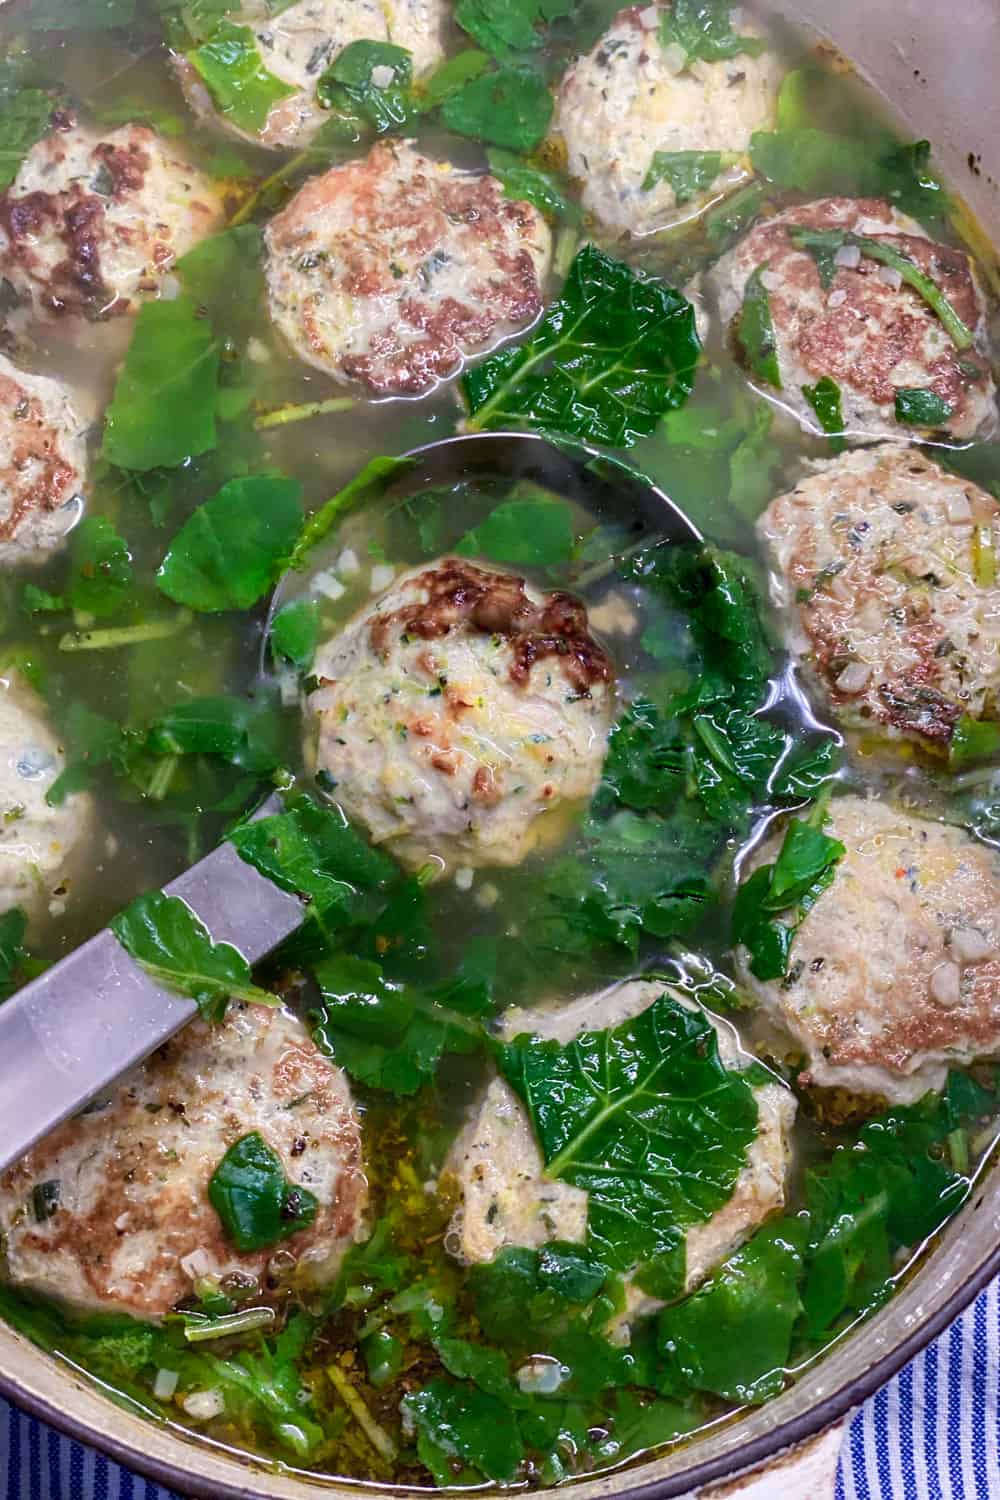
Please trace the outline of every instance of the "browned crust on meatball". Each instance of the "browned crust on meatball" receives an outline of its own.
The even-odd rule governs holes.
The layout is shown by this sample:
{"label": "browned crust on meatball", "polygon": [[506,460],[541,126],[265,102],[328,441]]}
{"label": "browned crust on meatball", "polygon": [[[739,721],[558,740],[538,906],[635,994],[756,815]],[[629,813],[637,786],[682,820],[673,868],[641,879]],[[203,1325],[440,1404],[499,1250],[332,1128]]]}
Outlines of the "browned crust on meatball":
{"label": "browned crust on meatball", "polygon": [[[144,1084],[124,1091],[108,1108],[121,1116],[95,1201],[85,1215],[57,1207],[42,1229],[18,1231],[19,1250],[55,1256],[62,1250],[74,1257],[95,1297],[145,1318],[160,1318],[191,1291],[191,1280],[179,1262],[198,1249],[219,1262],[235,1264],[258,1285],[264,1301],[277,1295],[280,1283],[268,1271],[273,1249],[240,1254],[225,1238],[219,1218],[207,1201],[208,1183],[218,1161],[185,1159],[184,1170],[172,1178],[170,1154],[159,1140],[157,1121],[170,1115],[175,1120],[209,1112],[222,1122],[227,1148],[255,1127],[281,1157],[297,1162],[291,1175],[300,1182],[312,1152],[335,1153],[343,1166],[334,1203],[319,1205],[313,1224],[281,1243],[282,1264],[288,1266],[308,1251],[349,1237],[358,1224],[367,1192],[358,1122],[336,1089],[334,1067],[311,1043],[288,1040],[275,1061],[269,1081],[253,1076],[253,1056],[247,1058],[251,1090],[265,1091],[284,1107],[264,1126],[251,1127],[228,1103],[224,1088],[213,1087],[211,1073],[194,1076],[190,1055],[205,1052],[213,1029],[196,1021],[159,1049],[147,1063]],[[102,1139],[110,1125],[99,1109],[61,1125],[20,1162],[0,1176],[0,1192],[29,1195],[33,1186],[58,1174],[61,1153],[89,1132]],[[114,1269],[113,1251],[123,1236],[148,1232],[156,1248],[131,1299],[124,1296]],[[260,1036],[274,1024],[276,1012],[258,1006],[257,1032]],[[310,1126],[292,1106],[308,1097]],[[136,1110],[142,1098],[147,1125]]]}
{"label": "browned crust on meatball", "polygon": [[[40,512],[53,512],[75,496],[78,476],[75,468],[63,458],[59,450],[58,436],[46,415],[41,401],[10,377],[0,374],[0,410],[10,414],[10,427],[13,439],[11,462],[0,471],[0,489],[9,504],[9,514],[0,517],[0,542],[12,541],[27,516]],[[25,478],[26,473],[37,466],[37,473],[30,481]]]}
{"label": "browned crust on meatball", "polygon": [[[527,237],[537,220],[529,204],[507,198],[496,178],[416,170],[401,183],[388,182],[397,166],[392,146],[378,143],[364,160],[337,167],[307,183],[268,229],[269,251],[273,258],[316,256],[317,304],[326,296],[346,296],[354,300],[389,299],[397,302],[399,322],[409,337],[401,341],[394,331],[373,338],[369,353],[340,357],[342,373],[378,394],[418,395],[456,371],[466,350],[487,344],[500,326],[530,324],[543,308],[536,266],[528,249],[506,250],[504,229],[513,227],[519,237]],[[466,287],[466,298],[421,296],[415,284],[400,295],[399,272],[386,248],[388,241],[404,233],[409,257],[431,268],[444,243],[454,246],[455,237],[489,246],[494,274]],[[350,204],[351,229],[328,244],[315,226],[334,197]],[[300,319],[309,345],[320,356],[326,347],[322,329],[308,302],[300,309]]]}
{"label": "browned crust on meatball", "polygon": [[[524,578],[511,574],[488,571],[460,558],[445,558],[440,565],[415,577],[408,586],[427,595],[426,603],[418,599],[391,613],[376,616],[371,623],[371,644],[376,653],[385,658],[392,639],[405,635],[431,641],[461,629],[505,638],[514,647],[509,677],[518,686],[527,687],[533,668],[544,659],[555,656],[574,690],[587,695],[595,684],[613,682],[614,670],[608,655],[589,634],[586,607],[573,596],[560,590],[549,594],[537,605],[527,596]],[[454,705],[456,716],[462,707]]]}
{"label": "browned crust on meatball", "polygon": [[[897,389],[890,376],[902,360],[913,359],[925,368],[921,386],[931,390],[952,408],[954,422],[963,415],[971,388],[985,383],[991,375],[989,360],[974,348],[961,352],[952,347],[928,364],[924,355],[924,339],[933,314],[917,291],[905,285],[895,290],[879,278],[880,265],[864,257],[857,269],[837,267],[830,287],[823,287],[814,256],[792,244],[791,228],[844,229],[865,218],[888,218],[893,209],[886,202],[873,199],[853,200],[838,198],[793,209],[753,230],[750,242],[751,258],[781,280],[768,290],[772,318],[779,337],[789,337],[802,318],[804,306],[818,304],[823,309],[798,330],[795,345],[798,357],[815,381],[828,376],[882,406],[894,403]],[[867,236],[913,260],[940,288],[968,328],[975,329],[981,320],[980,298],[970,257],[962,250],[913,235],[880,232]],[[850,336],[861,326],[868,326],[860,357],[857,341]]]}

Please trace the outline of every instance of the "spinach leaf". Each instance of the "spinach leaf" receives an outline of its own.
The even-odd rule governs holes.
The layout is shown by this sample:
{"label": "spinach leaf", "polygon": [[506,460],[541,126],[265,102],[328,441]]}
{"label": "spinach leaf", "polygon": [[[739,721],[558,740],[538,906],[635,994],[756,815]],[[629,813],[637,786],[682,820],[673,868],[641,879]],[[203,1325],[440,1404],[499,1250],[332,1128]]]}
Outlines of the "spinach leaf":
{"label": "spinach leaf", "polygon": [[542,75],[530,68],[511,65],[501,67],[477,77],[446,97],[441,106],[441,118],[446,127],[460,135],[516,151],[531,151],[541,143],[548,130],[554,107],[551,93]]}
{"label": "spinach leaf", "polygon": [[219,1162],[208,1184],[208,1197],[221,1222],[226,1236],[239,1252],[246,1253],[268,1248],[311,1224],[315,1218],[318,1202],[314,1195],[303,1187],[289,1183],[285,1177],[281,1158],[258,1132],[251,1132],[234,1143]]}
{"label": "spinach leaf", "polygon": [[574,548],[574,534],[571,509],[565,501],[545,499],[519,499],[513,498],[497,506],[483,523],[460,540],[455,549],[458,554],[467,557],[483,557],[495,562],[523,566],[552,567],[571,560]]}
{"label": "spinach leaf", "polygon": [[897,1250],[917,1246],[957,1210],[969,1192],[968,1158],[957,1168],[941,1149],[947,1142],[966,1141],[969,1128],[994,1117],[997,1109],[996,1078],[985,1088],[966,1075],[952,1072],[943,1095],[930,1094],[913,1106],[895,1108],[863,1125],[857,1140],[837,1146],[830,1160],[806,1173],[806,1198],[811,1226],[803,1299],[808,1333],[821,1341],[833,1334],[844,1315],[856,1316],[882,1304],[891,1290]]}
{"label": "spinach leaf", "polygon": [[314,971],[322,996],[322,1007],[309,1015],[316,1043],[354,1078],[363,1083],[399,1095],[413,1094],[433,1077],[443,1053],[472,1053],[484,1045],[485,1035],[479,1019],[491,1010],[490,986],[480,978],[459,975],[455,981],[429,989],[388,981],[380,964],[343,954],[319,962]]}
{"label": "spinach leaf", "polygon": [[264,596],[286,566],[302,529],[301,487],[297,481],[263,475],[231,480],[214,498],[198,508],[175,537],[157,573],[157,585],[166,596],[199,612],[248,609]]}
{"label": "spinach leaf", "polygon": [[677,204],[682,206],[710,187],[724,170],[739,160],[738,155],[719,151],[666,151],[658,150],[654,154],[642,186],[642,192],[649,192],[665,179],[673,190]]}
{"label": "spinach leaf", "polygon": [[814,748],[803,746],[794,751],[783,764],[771,783],[771,795],[777,798],[790,800],[813,799],[833,776],[838,749],[836,741],[832,738],[827,738]]}
{"label": "spinach leaf", "polygon": [[975,341],[975,335],[963,321],[946,295],[937,284],[915,261],[892,246],[874,238],[840,230],[820,231],[798,227],[789,229],[790,236],[797,247],[808,251],[816,257],[826,257],[845,246],[857,246],[864,256],[898,271],[904,282],[916,291],[940,320],[956,348],[961,352],[971,347]]}
{"label": "spinach leaf", "polygon": [[969,715],[963,715],[956,724],[949,750],[949,764],[953,769],[962,767],[978,760],[990,759],[1000,752],[1000,723],[978,720]]}
{"label": "spinach leaf", "polygon": [[564,433],[617,447],[628,447],[653,432],[664,413],[683,404],[691,392],[700,351],[692,307],[681,294],[663,283],[637,277],[630,268],[588,244],[576,256],[561,295],[526,342],[505,348],[462,376],[462,389],[470,414],[467,425],[470,431],[511,424]]}
{"label": "spinach leaf", "polygon": [[103,453],[118,468],[141,471],[174,467],[213,448],[217,440],[214,412],[220,353],[211,328],[189,296],[145,303],[139,310],[129,348],[106,414]]}
{"label": "spinach leaf", "polygon": [[831,451],[835,453],[843,452],[845,445],[843,438],[844,424],[840,387],[830,377],[824,376],[814,386],[804,385],[801,391],[812,408],[822,431],[831,437]]}
{"label": "spinach leaf", "polygon": [[[412,55],[407,49],[387,42],[360,40],[348,44],[318,80],[317,94],[321,104],[349,116],[357,115],[380,134],[404,127],[414,109],[412,90]],[[380,81],[376,83],[372,77],[377,73]],[[392,77],[384,82],[385,71]]]}
{"label": "spinach leaf", "polygon": [[507,1359],[500,1351],[463,1339],[442,1336],[433,1342],[446,1370],[457,1379],[470,1381],[488,1394],[512,1404],[517,1402],[519,1394],[511,1379]]}
{"label": "spinach leaf", "polygon": [[134,580],[131,558],[127,543],[118,535],[110,521],[101,516],[88,516],[76,527],[71,537],[71,579],[68,591],[69,604],[73,609],[101,618],[113,615],[127,603],[132,595]]}
{"label": "spinach leaf", "polygon": [[750,151],[754,168],[777,187],[809,194],[817,192],[888,198],[900,211],[932,226],[949,211],[948,196],[929,168],[930,146],[926,141],[902,145],[888,135],[876,140],[862,136],[841,135],[807,125],[753,134]]}
{"label": "spinach leaf", "polygon": [[762,282],[762,268],[758,267],[747,280],[741,312],[736,327],[736,335],[752,373],[769,385],[779,390],[783,389],[777,350],[777,343],[768,293]]}
{"label": "spinach leaf", "polygon": [[262,131],[274,106],[282,100],[290,97],[297,91],[270,73],[264,64],[251,28],[222,19],[213,29],[208,39],[187,54],[188,59],[207,87],[220,113],[238,128],[249,133]]}
{"label": "spinach leaf", "polygon": [[740,237],[750,228],[761,212],[765,197],[764,189],[760,183],[754,182],[728,197],[705,216],[704,225],[707,239],[715,251],[719,252]]}
{"label": "spinach leaf", "polygon": [[299,599],[286,604],[275,616],[271,625],[271,647],[275,655],[289,661],[302,672],[307,672],[312,664],[319,641],[320,627],[319,607],[315,600]]}
{"label": "spinach leaf", "polygon": [[742,54],[756,56],[765,50],[766,44],[762,39],[736,33],[733,28],[731,18],[732,7],[728,0],[672,0],[670,7],[663,14],[660,23],[660,38],[662,46],[680,45],[690,60],[719,61],[729,59]]}
{"label": "spinach leaf", "polygon": [[668,1283],[677,1291],[684,1284],[683,1230],[707,1219],[728,1199],[756,1130],[757,1106],[751,1088],[741,1076],[722,1067],[715,1033],[702,1013],[689,1010],[664,993],[640,1016],[604,1032],[586,1033],[567,1045],[523,1036],[500,1049],[500,1070],[527,1106],[550,1178],[566,1181],[588,1192],[588,1243],[609,1266],[626,1272],[638,1264],[655,1277],[660,1294]]}
{"label": "spinach leaf", "polygon": [[67,797],[91,786],[96,778],[96,773],[102,766],[111,765],[117,773],[127,774],[133,755],[140,746],[141,736],[89,708],[81,702],[74,702],[70,706],[61,730],[68,754],[66,767],[49,789],[46,800],[52,806],[61,805]]}
{"label": "spinach leaf", "polygon": [[232,696],[210,696],[192,699],[179,704],[156,720],[150,729],[147,744],[152,753],[163,755],[202,754],[216,756],[235,767],[259,775],[268,775],[282,763],[283,725],[272,704],[266,697],[255,699]]}
{"label": "spinach leaf", "polygon": [[19,974],[27,954],[25,943],[27,920],[25,913],[17,906],[0,915],[0,1003],[16,990],[20,981]]}
{"label": "spinach leaf", "polygon": [[931,429],[944,427],[953,414],[953,406],[930,389],[908,388],[897,388],[895,396],[895,416],[898,423]]}
{"label": "spinach leaf", "polygon": [[579,222],[581,215],[579,207],[566,196],[564,181],[553,172],[529,164],[512,152],[492,147],[487,153],[490,172],[501,184],[507,197],[528,202],[549,218],[558,218],[573,223]]}
{"label": "spinach leaf", "polygon": [[49,130],[52,113],[57,101],[54,96],[45,90],[20,84],[15,73],[0,70],[0,192],[13,183],[24,160],[30,150]]}
{"label": "spinach leaf", "polygon": [[787,972],[792,942],[806,916],[835,877],[836,867],[846,852],[844,845],[828,836],[807,819],[791,821],[776,862],[759,868],[739,889],[733,909],[731,936],[734,945],[743,945],[749,952],[751,972],[762,981],[782,978]]}
{"label": "spinach leaf", "polygon": [[327,953],[334,938],[361,916],[367,897],[375,895],[399,876],[398,866],[353,830],[338,810],[318,805],[305,797],[290,799],[284,812],[239,825],[227,835],[239,855],[282,889],[303,898],[308,905],[303,927],[293,941],[297,957],[306,959]]}
{"label": "spinach leaf", "polygon": [[793,1329],[802,1311],[799,1289],[807,1227],[802,1220],[785,1219],[763,1228],[743,1247],[727,1259],[698,1292],[660,1313],[657,1341],[667,1360],[667,1377],[662,1388],[679,1394],[690,1388],[707,1391],[734,1402],[758,1404],[776,1395],[785,1385]]}
{"label": "spinach leaf", "polygon": [[689,768],[689,757],[675,721],[665,721],[659,709],[649,701],[637,697],[611,730],[597,801],[598,810],[617,805],[640,811],[650,810],[667,811],[673,805]]}
{"label": "spinach leaf", "polygon": [[492,1261],[469,1267],[468,1282],[478,1322],[486,1337],[500,1344],[521,1350],[539,1335],[543,1336],[554,1326],[563,1327],[566,1315],[593,1302],[609,1276],[609,1267],[586,1246],[555,1241],[538,1250],[510,1246],[499,1251]]}
{"label": "spinach leaf", "polygon": [[162,986],[189,996],[197,1003],[203,1019],[212,1023],[223,1019],[229,998],[267,1005],[278,1004],[273,995],[253,985],[247,960],[231,944],[214,944],[202,922],[182,899],[153,890],[137,898],[111,921],[110,927],[126,951]]}
{"label": "spinach leaf", "polygon": [[455,12],[456,21],[479,45],[498,58],[505,59],[512,53],[523,52],[542,46],[545,40],[544,26],[556,18],[572,15],[575,0],[498,0],[459,0]]}
{"label": "spinach leaf", "polygon": [[464,85],[483,74],[490,65],[490,58],[485,52],[474,50],[465,50],[446,60],[425,80],[419,86],[420,106],[426,111],[433,110],[451,95],[459,92]]}
{"label": "spinach leaf", "polygon": [[[447,1459],[457,1458],[496,1482],[511,1481],[516,1477],[524,1457],[524,1448],[514,1413],[504,1402],[473,1386],[440,1378],[431,1381],[420,1390],[404,1396],[402,1405],[417,1430],[420,1440],[424,1440]],[[425,1463],[434,1459],[421,1444],[417,1449]]]}

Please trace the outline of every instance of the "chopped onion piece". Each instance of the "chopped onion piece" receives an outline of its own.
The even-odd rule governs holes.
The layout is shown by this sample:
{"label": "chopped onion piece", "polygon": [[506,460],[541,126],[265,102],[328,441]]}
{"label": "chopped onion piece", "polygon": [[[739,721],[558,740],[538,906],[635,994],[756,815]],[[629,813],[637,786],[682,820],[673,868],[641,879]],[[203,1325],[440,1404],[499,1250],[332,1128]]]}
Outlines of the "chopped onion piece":
{"label": "chopped onion piece", "polygon": [[153,1386],[153,1394],[157,1399],[166,1401],[172,1398],[177,1388],[179,1380],[179,1375],[177,1371],[161,1368],[157,1370]]}
{"label": "chopped onion piece", "polygon": [[220,1391],[215,1389],[190,1392],[181,1402],[186,1413],[194,1419],[207,1421],[219,1416],[225,1411],[225,1401]]}

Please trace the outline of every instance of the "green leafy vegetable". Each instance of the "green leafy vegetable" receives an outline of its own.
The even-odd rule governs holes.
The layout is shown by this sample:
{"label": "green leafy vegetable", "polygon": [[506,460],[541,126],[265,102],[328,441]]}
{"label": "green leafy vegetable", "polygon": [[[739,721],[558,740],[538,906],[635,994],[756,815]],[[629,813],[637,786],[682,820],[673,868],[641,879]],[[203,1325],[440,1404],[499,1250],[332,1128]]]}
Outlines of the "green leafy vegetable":
{"label": "green leafy vegetable", "polygon": [[770,132],[756,132],[751,139],[751,159],[756,170],[778,187],[809,194],[817,192],[888,198],[900,211],[932,225],[948,212],[948,196],[929,168],[930,148],[927,140],[903,146],[893,138],[842,135],[806,124]]}
{"label": "green leafy vegetable", "polygon": [[917,1246],[955,1211],[968,1195],[970,1181],[967,1172],[950,1166],[941,1149],[956,1130],[994,1116],[997,1109],[996,1082],[985,1088],[966,1075],[952,1072],[944,1094],[928,1095],[916,1105],[891,1110],[864,1125],[856,1141],[838,1146],[830,1160],[807,1173],[806,1192],[810,1231],[806,1278],[802,1294],[808,1332],[813,1338],[826,1339],[835,1331],[843,1314],[857,1315],[880,1305],[891,1290],[897,1250]]}
{"label": "green leafy vegetable", "polygon": [[526,342],[509,346],[463,375],[462,388],[470,414],[467,426],[473,430],[510,424],[558,432],[625,448],[651,433],[665,412],[683,404],[691,392],[700,350],[692,308],[682,295],[663,283],[637,277],[629,268],[588,244],[576,256],[561,295]]}
{"label": "green leafy vegetable", "polygon": [[566,197],[563,180],[554,173],[526,163],[514,153],[497,148],[490,148],[487,154],[491,175],[499,180],[509,198],[530,203],[549,218],[560,218],[576,224],[581,217],[579,207]]}
{"label": "green leafy vegetable", "polygon": [[677,205],[683,205],[711,187],[723,170],[739,160],[738,154],[715,151],[655,151],[641,189],[648,193],[665,179],[673,190]]}
{"label": "green leafy vegetable", "polygon": [[670,7],[663,13],[660,23],[660,37],[662,46],[681,45],[690,60],[721,61],[743,54],[757,56],[765,49],[766,43],[760,38],[739,34],[733,30],[731,18],[732,7],[728,0],[672,0]]}
{"label": "green leafy vegetable", "polygon": [[422,1441],[418,1449],[424,1461],[433,1465],[433,1457],[422,1444],[428,1444],[447,1459],[456,1458],[497,1482],[514,1480],[525,1454],[515,1415],[505,1403],[472,1385],[461,1385],[445,1379],[435,1379],[418,1391],[403,1397],[403,1407],[413,1422]]}
{"label": "green leafy vegetable", "polygon": [[528,1108],[549,1176],[588,1191],[588,1242],[608,1265],[625,1271],[638,1264],[655,1277],[658,1289],[684,1286],[683,1230],[706,1219],[729,1197],[756,1128],[757,1108],[751,1088],[741,1076],[722,1067],[715,1034],[705,1017],[664,994],[639,1016],[609,1031],[583,1034],[568,1045],[523,1036],[501,1049],[500,1069]]}
{"label": "green leafy vegetable", "polygon": [[208,88],[220,113],[240,129],[250,133],[262,131],[274,106],[282,100],[290,97],[297,91],[269,72],[262,60],[252,28],[222,19],[213,29],[209,38],[187,54],[188,59]]}
{"label": "green leafy vegetable", "polygon": [[171,468],[214,447],[217,440],[214,412],[220,352],[211,328],[189,296],[145,303],[139,310],[131,342],[106,414],[103,451],[106,458],[120,468],[142,472],[161,467]]}
{"label": "green leafy vegetable", "polygon": [[660,1314],[657,1339],[667,1361],[667,1390],[674,1381],[679,1392],[689,1388],[708,1391],[734,1402],[757,1404],[775,1396],[785,1385],[793,1329],[802,1311],[799,1290],[806,1236],[805,1222],[785,1219],[759,1230],[750,1241],[727,1260],[696,1293]]}
{"label": "green leafy vegetable", "polygon": [[199,507],[176,535],[158,571],[156,580],[161,591],[175,601],[202,613],[248,608],[262,598],[287,565],[301,531],[301,487],[298,482],[275,476],[253,476],[229,481],[212,500]]}
{"label": "green leafy vegetable", "polygon": [[739,889],[733,911],[732,942],[747,947],[751,971],[762,982],[786,975],[792,942],[805,917],[834,878],[837,865],[847,851],[843,844],[825,834],[809,820],[793,820],[789,825],[776,862],[759,868]]}
{"label": "green leafy vegetable", "polygon": [[959,768],[975,761],[992,759],[1000,750],[1000,724],[992,721],[979,720],[969,715],[963,715],[956,724],[950,745],[949,762],[952,768]]}
{"label": "green leafy vegetable", "polygon": [[438,107],[445,99],[461,90],[465,85],[485,72],[490,65],[490,59],[487,53],[477,50],[465,50],[444,61],[419,87],[423,106],[427,111]]}
{"label": "green leafy vegetable", "polygon": [[291,800],[285,812],[240,825],[227,836],[241,857],[284,890],[304,898],[308,904],[304,928],[296,941],[302,952],[326,954],[335,938],[361,915],[367,894],[379,892],[398,876],[398,866],[349,826],[339,811],[316,804],[303,796]]}
{"label": "green leafy vegetable", "polygon": [[461,556],[483,557],[495,562],[524,566],[551,567],[571,560],[574,548],[574,533],[571,508],[564,500],[538,499],[510,499],[496,507],[482,524],[462,538],[454,550]]}
{"label": "green leafy vegetable", "polygon": [[208,1197],[220,1220],[227,1238],[242,1254],[268,1248],[313,1223],[318,1205],[316,1197],[305,1188],[289,1183],[285,1177],[281,1159],[257,1131],[242,1137],[229,1148],[217,1166],[208,1184]]}
{"label": "green leafy vegetable", "polygon": [[27,954],[24,942],[27,928],[26,914],[17,906],[0,915],[0,1001],[8,997],[18,986],[20,970]]}
{"label": "green leafy vegetable", "polygon": [[705,230],[709,243],[717,250],[733,242],[750,228],[761,212],[765,196],[763,187],[755,181],[728,197],[720,204],[709,212],[705,219]]}
{"label": "green leafy vegetable", "polygon": [[828,256],[845,246],[857,246],[864,256],[898,271],[904,282],[917,292],[941,321],[956,348],[962,352],[975,343],[975,335],[964,323],[943,291],[912,259],[892,246],[870,237],[839,230],[819,231],[798,227],[790,229],[790,236],[798,248],[807,250],[815,256]]}
{"label": "green leafy vegetable", "polygon": [[897,388],[895,396],[895,419],[902,424],[927,428],[940,428],[946,425],[954,411],[952,405],[929,389],[907,388]]}
{"label": "green leafy vegetable", "polygon": [[573,0],[459,0],[455,13],[456,22],[484,49],[502,60],[513,53],[528,51],[541,46],[545,40],[544,26],[552,20],[573,14]]}
{"label": "green leafy vegetable", "polygon": [[312,664],[319,641],[320,627],[319,607],[315,600],[298,599],[284,606],[275,616],[271,625],[271,646],[276,655],[289,661],[302,672],[307,672]]}
{"label": "green leafy vegetable", "polygon": [[843,451],[844,445],[843,439],[844,425],[840,387],[830,377],[824,376],[813,386],[803,386],[802,391],[813,410],[822,431],[832,438],[831,448],[835,452]]}
{"label": "green leafy vegetable", "polygon": [[281,764],[283,744],[282,724],[270,701],[265,696],[255,699],[232,696],[193,698],[178,705],[155,721],[149,732],[147,743],[153,753],[164,755],[206,754],[219,757],[234,767],[259,775],[267,775]]}
{"label": "green leafy vegetable", "polygon": [[[349,115],[354,113],[380,133],[401,129],[415,109],[412,94],[412,55],[407,49],[387,42],[360,40],[348,44],[318,80],[317,93],[322,105]],[[372,79],[376,70],[389,70],[392,76],[389,82],[376,84]]]}
{"label": "green leafy vegetable", "polygon": [[348,484],[307,519],[290,557],[289,567],[301,568],[312,548],[325,539],[336,523],[352,510],[380,495],[396,479],[414,467],[414,459],[379,456],[370,460]]}
{"label": "green leafy vegetable", "polygon": [[763,285],[761,268],[759,266],[749,278],[745,289],[742,307],[736,330],[737,336],[752,373],[776,389],[781,390],[782,386],[775,333],[767,290]]}
{"label": "green leafy vegetable", "polygon": [[126,951],[162,985],[195,999],[204,1020],[221,1021],[229,998],[270,1005],[278,1003],[271,994],[253,985],[247,960],[232,945],[213,943],[204,925],[184,901],[155,890],[138,897],[111,921],[110,927]]}
{"label": "green leafy vegetable", "polygon": [[133,589],[134,579],[130,552],[124,539],[118,535],[110,521],[101,516],[88,516],[72,532],[71,568],[72,575],[68,593],[71,608],[101,618],[113,615],[128,601]]}
{"label": "green leafy vegetable", "polygon": [[0,69],[0,192],[12,184],[25,158],[33,145],[47,133],[56,99],[43,89],[21,85],[14,72]]}
{"label": "green leafy vegetable", "polygon": [[542,75],[530,68],[510,65],[501,67],[477,77],[446,97],[441,106],[441,119],[449,129],[463,136],[516,151],[531,151],[545,138],[553,112],[552,96]]}
{"label": "green leafy vegetable", "polygon": [[322,1008],[311,1014],[314,1038],[354,1079],[395,1094],[412,1094],[433,1076],[442,1055],[446,1052],[474,1052],[482,1046],[485,1035],[478,1019],[491,1009],[490,987],[482,979],[462,977],[429,990],[387,980],[380,964],[340,954],[317,964],[314,971],[322,996]]}

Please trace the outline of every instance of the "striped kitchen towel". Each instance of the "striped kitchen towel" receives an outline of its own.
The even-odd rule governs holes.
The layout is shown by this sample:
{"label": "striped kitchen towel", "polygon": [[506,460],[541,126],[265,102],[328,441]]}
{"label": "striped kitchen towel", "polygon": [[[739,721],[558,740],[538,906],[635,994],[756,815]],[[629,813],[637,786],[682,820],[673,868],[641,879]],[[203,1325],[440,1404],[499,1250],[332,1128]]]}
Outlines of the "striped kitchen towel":
{"label": "striped kitchen towel", "polygon": [[[1000,1500],[1000,1283],[995,1282],[937,1342],[869,1401],[855,1419],[844,1442],[835,1500]],[[89,1449],[64,1438],[0,1401],[0,1500],[181,1500],[171,1492],[131,1475]]]}

